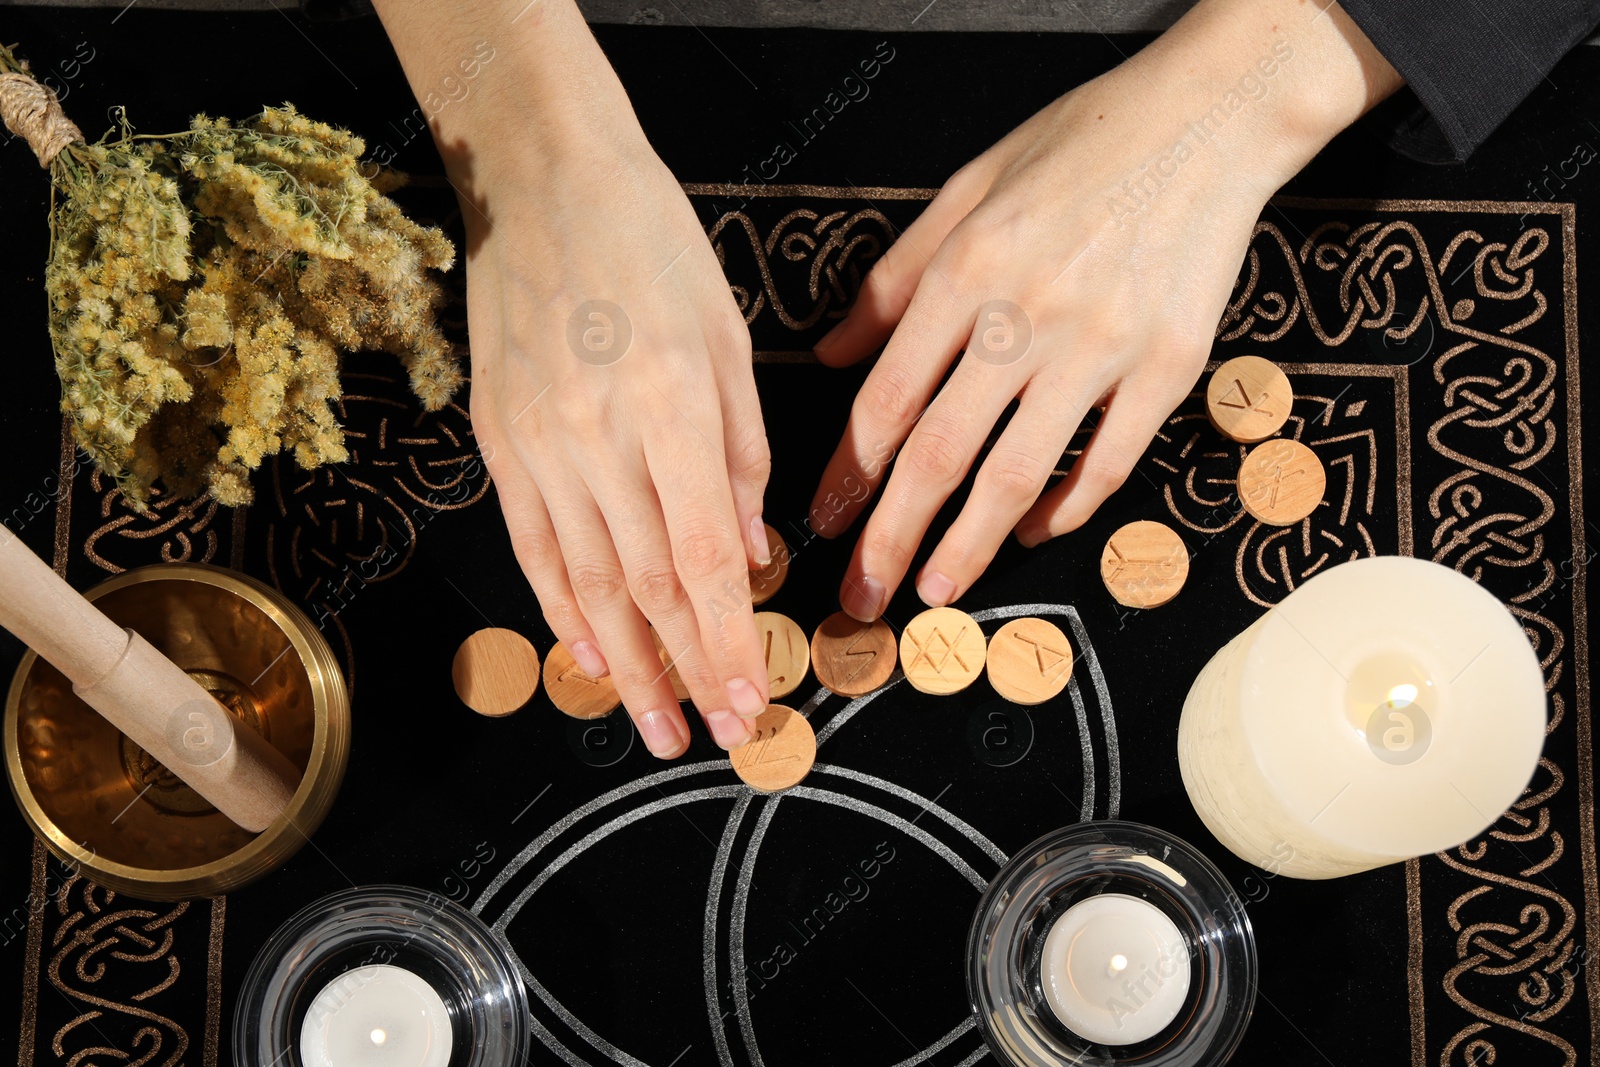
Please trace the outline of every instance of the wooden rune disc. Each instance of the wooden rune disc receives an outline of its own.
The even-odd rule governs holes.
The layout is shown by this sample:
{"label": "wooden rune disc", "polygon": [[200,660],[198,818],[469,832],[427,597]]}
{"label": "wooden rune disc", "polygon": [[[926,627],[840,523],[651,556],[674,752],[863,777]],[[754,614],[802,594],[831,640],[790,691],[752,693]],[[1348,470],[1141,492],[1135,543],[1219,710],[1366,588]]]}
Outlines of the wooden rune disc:
{"label": "wooden rune disc", "polygon": [[765,524],[765,530],[767,535],[771,561],[768,566],[760,570],[750,570],[752,604],[759,605],[770,599],[783,585],[789,570],[790,552],[781,535],[769,524]]}
{"label": "wooden rune disc", "polygon": [[907,679],[913,687],[924,693],[944,695],[963,690],[979,677],[985,666],[985,638],[977,622],[969,615],[954,608],[940,607],[921,612],[905,628],[899,641],[901,665]]}
{"label": "wooden rune disc", "polygon": [[667,648],[655,628],[651,627],[650,632],[659,658],[663,667],[667,669],[667,676],[677,700],[682,702],[690,700],[690,694],[682,680],[680,675],[674,664],[674,658]]}
{"label": "wooden rune disc", "polygon": [[1067,686],[1074,662],[1071,645],[1058,627],[1042,619],[1029,617],[1016,619],[1007,623],[989,639],[987,655],[987,673],[993,687],[1005,700],[1024,705],[1040,704],[1060,694]]}
{"label": "wooden rune disc", "polygon": [[1261,522],[1277,526],[1293,525],[1309,516],[1321,502],[1326,488],[1326,474],[1320,461],[1312,450],[1300,442],[1288,439],[1275,439],[1259,445],[1246,456],[1241,466],[1237,484],[1238,494],[1245,510]]}
{"label": "wooden rune disc", "polygon": [[755,612],[754,617],[767,664],[770,699],[780,698],[793,692],[805,678],[810,665],[809,643],[804,632],[794,620],[777,612]]}
{"label": "wooden rune disc", "polygon": [[1224,435],[1237,442],[1251,444],[1262,441],[1279,431],[1289,416],[1293,401],[1293,392],[1289,379],[1277,365],[1259,356],[1240,356],[1223,363],[1213,374],[1207,386],[1206,409],[1211,423]]}
{"label": "wooden rune disc", "polygon": [[897,641],[892,629],[880,618],[869,624],[862,623],[841,610],[828,617],[817,629],[811,643],[812,666],[820,682],[831,691],[841,696],[854,697],[865,695],[884,685],[892,675],[897,659]]}
{"label": "wooden rune disc", "polygon": [[814,731],[805,717],[783,705],[769,704],[765,712],[752,721],[753,735],[747,743],[730,751],[729,758],[736,773],[751,788],[764,793],[779,792],[799,784],[809,773],[815,761],[817,748]]}
{"label": "wooden rune disc", "polygon": [[610,676],[595,679],[585,673],[562,643],[556,642],[546,658],[544,677],[546,693],[559,710],[571,717],[581,719],[593,719],[605,717],[622,703]]}
{"label": "wooden rune disc", "polygon": [[1161,523],[1150,521],[1138,521],[1124,526],[1115,532],[1107,542],[1101,558],[1101,576],[1108,590],[1121,605],[1140,609],[1160,606],[1174,598],[1184,585],[1188,572],[1188,555],[1186,547],[1176,532]]}
{"label": "wooden rune disc", "polygon": [[501,628],[485,628],[474,633],[463,642],[455,654],[452,665],[452,677],[456,693],[466,705],[481,714],[493,717],[509,715],[527,704],[539,687],[540,663],[537,652],[528,640],[514,631]]}

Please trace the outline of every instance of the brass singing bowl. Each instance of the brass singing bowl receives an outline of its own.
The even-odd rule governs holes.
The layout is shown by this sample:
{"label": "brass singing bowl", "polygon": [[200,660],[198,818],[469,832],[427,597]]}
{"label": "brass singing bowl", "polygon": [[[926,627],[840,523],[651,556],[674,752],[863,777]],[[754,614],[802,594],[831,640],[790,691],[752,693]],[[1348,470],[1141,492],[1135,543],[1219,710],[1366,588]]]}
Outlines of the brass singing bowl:
{"label": "brass singing bowl", "polygon": [[278,592],[237,572],[200,564],[151,565],[115,576],[84,594],[116,624],[134,629],[208,689],[248,727],[258,730],[303,773],[285,814],[258,835],[240,828],[131,742],[79,698],[61,673],[28,650],[16,670],[5,704],[4,739],[8,779],[26,820],[51,853],[95,883],[145,899],[172,900],[227,893],[274,870],[307,842],[332,805],[347,764],[350,740],[348,689],[329,644],[304,613]]}

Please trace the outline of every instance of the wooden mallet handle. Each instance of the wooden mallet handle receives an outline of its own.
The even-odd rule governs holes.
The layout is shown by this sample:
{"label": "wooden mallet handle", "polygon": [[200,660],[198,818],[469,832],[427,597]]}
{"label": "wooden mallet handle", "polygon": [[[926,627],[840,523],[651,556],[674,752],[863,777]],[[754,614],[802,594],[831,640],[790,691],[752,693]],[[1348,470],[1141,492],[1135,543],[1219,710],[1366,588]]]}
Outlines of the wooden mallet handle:
{"label": "wooden mallet handle", "polygon": [[300,774],[288,759],[257,733],[241,723],[189,675],[135,633],[119,627],[57,575],[10,530],[0,526],[0,623],[69,678],[77,695],[234,822],[253,833],[263,831],[284,812],[298,786]]}

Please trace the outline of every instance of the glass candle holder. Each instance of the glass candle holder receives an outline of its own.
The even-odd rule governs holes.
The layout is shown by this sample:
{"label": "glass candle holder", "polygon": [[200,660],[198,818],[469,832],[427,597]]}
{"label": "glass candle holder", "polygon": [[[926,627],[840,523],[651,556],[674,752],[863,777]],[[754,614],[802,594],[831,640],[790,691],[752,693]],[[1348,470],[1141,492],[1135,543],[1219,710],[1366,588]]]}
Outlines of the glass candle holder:
{"label": "glass candle holder", "polygon": [[974,915],[967,946],[967,985],[979,1026],[995,1059],[1012,1067],[1113,1067],[1198,1067],[1225,1063],[1247,1027],[1255,999],[1257,964],[1253,933],[1242,902],[1215,866],[1185,842],[1155,827],[1120,820],[1079,824],[1048,834],[1012,857],[992,881]]}
{"label": "glass candle holder", "polygon": [[378,886],[347,890],[324,898],[298,912],[268,939],[249,969],[234,1009],[233,1062],[281,1067],[512,1067],[523,1062],[529,1038],[529,1008],[523,980],[508,952],[481,921],[445,897],[408,887]]}

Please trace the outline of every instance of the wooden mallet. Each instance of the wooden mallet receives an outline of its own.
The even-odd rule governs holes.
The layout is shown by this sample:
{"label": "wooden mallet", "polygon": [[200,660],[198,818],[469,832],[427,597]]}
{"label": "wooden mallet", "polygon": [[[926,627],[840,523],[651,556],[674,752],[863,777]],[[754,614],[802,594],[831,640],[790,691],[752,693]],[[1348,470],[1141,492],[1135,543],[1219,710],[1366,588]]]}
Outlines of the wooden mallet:
{"label": "wooden mallet", "polygon": [[239,826],[252,832],[262,832],[285,811],[299,784],[300,772],[262,736],[237,720],[201,685],[132,630],[121,628],[71,587],[31,551],[13,531],[0,526],[0,624],[64,674],[80,698]]}

